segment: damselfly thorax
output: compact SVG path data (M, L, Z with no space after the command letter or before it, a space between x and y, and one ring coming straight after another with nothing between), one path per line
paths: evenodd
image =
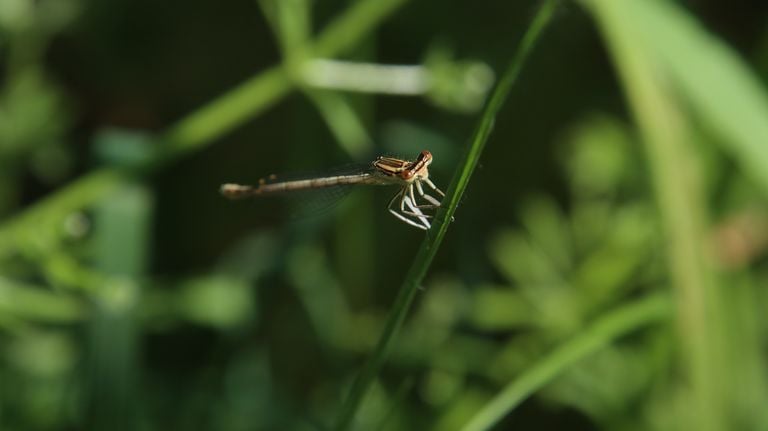
M397 185L401 187L399 192L389 201L388 210L399 219L415 227L426 230L431 227L429 220L432 216L430 212L436 210L440 205L440 201L424 191L424 185L443 198L444 194L429 178L428 167L432 161L432 154L424 149L414 161L382 156L373 161L370 165L356 172L339 175L318 176L291 180L282 180L274 175L260 180L257 186L234 184L225 184L221 186L221 193L228 198L236 199L271 195L295 191L351 185Z

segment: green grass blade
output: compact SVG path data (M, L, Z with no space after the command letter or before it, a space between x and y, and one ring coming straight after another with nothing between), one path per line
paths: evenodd
M234 89L184 118L170 128L161 138L164 143L162 149L161 160L170 159L203 146L264 111L290 92L293 88L293 84L286 70L278 66L263 72L240 85Z
M702 73L696 65L679 64L672 66L674 54L687 59L686 49L705 48L694 43L681 46L671 41L654 39L649 33L666 34L671 40L705 40L703 33L696 35L681 17L683 13L673 8L670 3L653 0L590 0L584 2L597 21L608 44L645 145L656 197L665 233L667 261L676 294L678 340L688 386L677 400L676 428L684 429L713 430L730 429L728 392L739 389L732 386L734 372L741 367L731 366L723 361L726 341L722 332L724 314L721 288L714 265L708 252L709 242L708 212L700 149L696 145L688 113L679 99L687 95L686 86L670 70L686 68L690 76ZM690 108L708 111L707 107L696 103ZM756 151L752 156L756 158L762 157Z
M180 121L169 129L163 136L167 146L164 150L165 156L173 158L204 145L264 111L291 91L296 86L291 77L290 66L279 66L266 71L249 80ZM356 3L327 27L310 46L309 51L319 56L332 57L350 48L402 5L405 0L364 0Z
M129 184L108 199L100 201L94 212L95 226L93 242L96 269L108 276L94 299L92 318L87 321L88 346L87 363L84 385L88 399L88 429L117 431L136 429L139 421L138 381L141 373L140 358L140 330L138 317L141 286L138 282L146 273L149 262L154 201L149 191L141 184Z
M620 337L648 325L668 318L672 312L671 300L665 295L658 294L612 310L600 318L583 331L542 359L510 383L481 410L463 427L461 431L476 431L489 429L507 415L524 400L548 383L569 367Z
M305 0L278 1L270 0L260 0L259 4L272 27L273 32L280 44L283 57L288 64L298 66L292 73L301 79L304 63L307 59L307 48L311 31L310 16L310 4ZM314 104L341 148L356 159L369 154L373 147L373 142L357 113L344 94L330 91L315 90L305 85L299 85L299 89L303 91L307 98Z
M445 204L438 213L433 224L420 248L397 296L386 321L385 326L373 353L355 380L337 418L335 427L339 431L348 427L371 384L378 374L386 360L392 343L406 316L416 293L440 245L481 154L491 132L496 115L507 97L526 60L552 17L557 5L558 0L548 0L542 5L522 40L519 48L496 87L482 114L478 125L443 200Z
M634 43L652 55L657 67L670 79L675 90L689 103L688 107L701 120L701 124L717 134L720 139L718 143L737 160L747 174L760 183L764 190L768 190L768 130L768 95L765 86L739 55L719 39L706 31L703 26L674 2L653 0L621 1L621 13L614 16L626 32L632 32ZM585 2L597 6L602 2Z
M371 29L377 27L385 17L389 16L404 4L407 0L364 0L354 2L348 11L331 23L325 31L317 37L312 49L313 54L318 57L332 57L353 47L369 33Z
M0 315L9 315L28 321L36 321L63 324L77 322L86 317L88 312L87 304L75 297L58 292L52 292L46 289L17 282L0 276Z
M19 244L34 244L35 247L46 248L49 243L56 242L61 234L61 227L58 221L62 220L68 215L97 201L113 192L125 183L126 177L121 171L114 169L100 169L80 178L67 187L37 203L20 214L5 222L0 228L0 259L7 259L19 252Z

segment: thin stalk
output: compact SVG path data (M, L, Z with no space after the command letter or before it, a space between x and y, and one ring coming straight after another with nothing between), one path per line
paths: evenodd
M727 394L728 370L722 364L723 341L718 278L708 252L706 194L701 160L689 122L663 67L650 47L638 42L644 29L636 26L634 21L625 19L627 13L646 0L625 1L620 5L611 0L591 0L584 3L597 19L611 52L645 145L657 202L666 237L666 256L676 295L678 328L689 392L680 398L685 404L681 427L705 431L728 429Z
M529 55L541 37L545 28L553 16L558 0L548 0L543 3L521 41L520 46L495 89L482 114L476 130L454 176L443 201L446 205L441 208L436 215L435 221L418 251L401 287L386 321L383 331L372 354L355 380L342 406L335 424L335 429L344 430L348 427L371 384L379 373L388 356L391 345L407 314L416 293L443 239L461 198L466 188L490 134L497 114L507 97Z
M0 229L0 260L7 259L20 252L19 245L32 243L36 247L45 247L48 242L56 242L61 234L60 224L52 225L50 220L61 220L68 215L97 201L117 190L126 178L123 172L117 169L101 169L92 172L80 178L61 190L43 199L24 211L4 223Z
M0 315L13 316L10 318L17 318L26 322L32 322L36 321L57 324L65 324L77 322L87 316L88 311L85 303L74 297L60 292L53 292L35 286L17 282L0 276Z
M109 277L96 296L92 305L93 314L87 323L87 365L83 385L87 398L87 429L94 430L127 431L138 427L138 410L136 400L139 389L137 382L141 374L138 310L141 287L136 283L128 280L139 280L146 272L148 267L152 218L154 206L150 191L142 184L131 184L121 189L119 193L99 202L93 214L97 222L93 237L94 263L99 272Z
M305 70L317 61L329 61L324 59L313 60L307 56L307 47L311 42L309 38L312 29L309 20L311 15L310 4L305 0L298 1L272 0L260 0L259 3L281 47L284 63L297 66L290 70L292 76L300 82L307 81ZM314 89L306 85L299 84L299 88L316 107L340 146L356 160L371 152L373 145L365 126L345 95Z
M667 295L656 294L609 312L545 357L540 360L509 384L477 413L472 418L462 429L462 431L477 431L489 429L502 419L523 401L552 380L572 365L609 344L615 340L640 328L667 318L672 314L672 302Z

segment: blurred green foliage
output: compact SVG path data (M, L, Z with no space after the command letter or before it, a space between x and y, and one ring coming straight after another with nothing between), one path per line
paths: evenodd
M427 148L435 155L431 177L441 187L464 168L460 163L492 85L517 50L540 2L407 2L403 0L186 2L55 0L0 0L0 321L0 430L123 429L326 430L343 416L343 402L366 360L386 359L375 349L400 286L424 236L385 213L389 191L359 191L328 213L293 222L280 202L229 203L216 194L220 183L252 182L269 173L315 170L388 152L410 157ZM389 357L354 410L351 428L359 430L552 428L574 430L759 430L768 427L766 372L766 293L768 122L766 4L648 0L583 0L563 3L513 86L446 236L417 291L415 307L394 339ZM350 70L374 70L388 87L352 88L352 82L323 85L311 75L313 60L331 60Z

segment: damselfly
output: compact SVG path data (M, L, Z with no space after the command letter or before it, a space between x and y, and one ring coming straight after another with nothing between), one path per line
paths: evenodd
M431 227L429 220L432 216L430 212L436 210L441 204L437 198L424 191L425 185L441 197L446 195L429 179L428 168L432 161L432 154L424 149L414 161L382 156L355 172L338 175L321 176L291 180L282 180L276 176L272 175L265 179L261 179L256 186L229 183L221 186L220 191L225 197L236 199L273 195L295 191L350 185L400 185L400 191L390 200L387 209L397 218L415 227L426 230Z

